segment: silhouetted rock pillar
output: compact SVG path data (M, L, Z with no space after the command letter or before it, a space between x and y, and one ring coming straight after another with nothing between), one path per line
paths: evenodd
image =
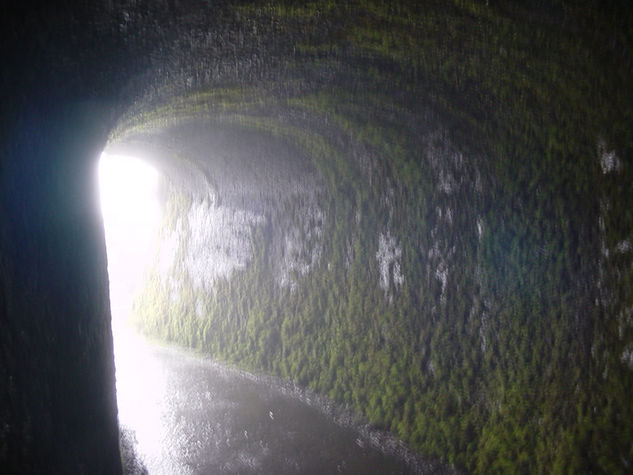
M96 166L107 133L98 107L90 104L65 104L24 108L11 141L3 142L0 176L0 468L5 473L55 473L116 474L121 472L116 414L113 355L103 228L99 211Z

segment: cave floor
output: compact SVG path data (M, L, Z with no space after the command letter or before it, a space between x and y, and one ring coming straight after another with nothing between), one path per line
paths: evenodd
M225 367L215 361L173 348L155 346L129 330L115 330L115 355L117 367L117 396L121 429L132 435L137 455L151 474L248 473L410 473L410 469L404 461L383 453L353 429L339 426L315 408L299 400L263 378Z

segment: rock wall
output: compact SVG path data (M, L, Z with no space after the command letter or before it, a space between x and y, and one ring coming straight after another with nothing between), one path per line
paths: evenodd
M105 128L97 119L97 108L83 104L54 115L38 116L37 126L25 126L13 136L11 145L4 148L2 168L0 243L1 266L0 375L2 380L0 414L0 459L4 470L10 473L120 473L118 438L105 248L96 190L96 161L105 140Z
M249 367L293 379L350 406L379 426L391 430L422 454L473 472L628 471L633 460L632 356L633 350L631 241L633 237L631 138L631 9L623 3L538 2L528 8L517 2L236 2L110 1L98 6L53 2L43 9L8 8L2 26L3 85L0 226L1 324L0 459L18 471L38 471L43 465L73 472L117 472L116 430L102 232L94 211L93 166L107 136L109 149L145 150L167 177L163 251L137 308L144 330Z

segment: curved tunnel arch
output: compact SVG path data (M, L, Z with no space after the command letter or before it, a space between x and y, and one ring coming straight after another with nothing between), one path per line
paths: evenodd
M184 255L175 274L183 283L182 308L204 308L206 324L164 307L188 325L186 334L148 321L157 333L251 367L292 378L351 406L407 441L415 449L469 471L540 470L566 466L622 470L633 458L630 423L615 430L613 420L631 420L632 344L628 294L631 217L623 203L630 202L631 155L627 83L631 76L626 34L627 8L575 9L559 2L527 9L511 1L492 6L473 1L420 5L361 2L211 4L191 1L151 5L140 2L110 2L100 7L57 8L13 15L25 31L10 26L2 51L8 65L2 82L10 93L2 115L16 141L3 134L1 268L4 281L2 347L4 429L0 433L0 455L11 466L36 470L40 462L79 471L117 472L110 335L102 322L107 312L102 238L95 237L93 192L77 177L91 177L89 160L107 140L108 150L145 151L170 178L173 211L199 225L178 231L190 241L214 212L234 233L228 277L239 297L237 306L221 280L193 274ZM155 307L165 301L156 287L144 295ZM91 431L95 410L105 431L99 437ZM92 276L79 291L72 286L81 274ZM76 447L77 457L60 455L63 444ZM220 237L202 232L199 248ZM213 287L216 301L200 298Z

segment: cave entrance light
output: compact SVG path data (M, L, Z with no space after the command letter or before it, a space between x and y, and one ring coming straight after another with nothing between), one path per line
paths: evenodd
M158 188L159 174L153 167L136 157L103 153L99 163L99 179L101 206L104 223L108 261L108 269L113 330L121 324L126 322L131 312L133 297L152 261L156 250L160 212L158 197Z
M134 295L139 291L146 273L154 260L158 245L158 233L161 211L158 197L159 173L147 163L135 157L103 153L99 162L99 180L101 207L105 229L115 362L118 416L120 430L126 434L135 451L151 473L184 473L179 467L170 465L169 457L165 460L165 442L168 429L162 421L165 380L162 369L150 355L145 341L128 328Z

